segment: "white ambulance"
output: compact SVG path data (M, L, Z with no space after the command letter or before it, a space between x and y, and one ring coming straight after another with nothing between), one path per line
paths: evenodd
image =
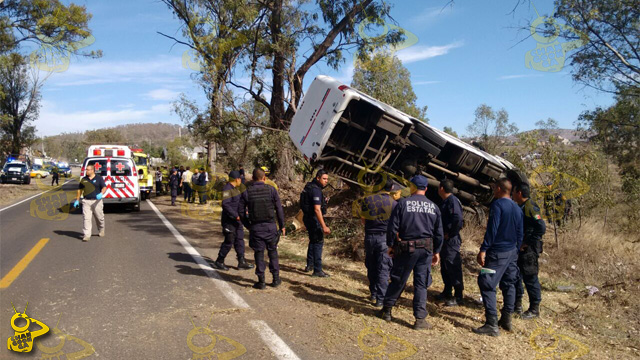
M87 157L84 161L81 170L81 177L85 175L86 166L93 165L97 176L102 176L107 187L103 200L105 204L120 204L132 207L134 211L140 211L140 193L138 175L132 155L132 151L128 146L120 145L91 145L88 150Z

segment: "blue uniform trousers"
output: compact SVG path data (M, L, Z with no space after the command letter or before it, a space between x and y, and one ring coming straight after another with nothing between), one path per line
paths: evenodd
M264 276L266 268L266 264L264 258L264 252L267 251L269 262L269 269L272 274L279 274L279 259L277 249L277 245L279 241L279 235L275 232L272 238L266 239L262 237L259 238L250 234L249 246L254 250L254 257L256 265L255 275L260 276Z
M444 285L444 294L451 294L451 290L454 289L457 297L462 297L463 289L464 289L463 282L462 261L460 252L461 240L459 235L444 241L440 254L441 260L441 273Z
M503 311L513 313L515 302L515 287L519 274L519 270L517 265L518 249L514 249L509 251L498 253L487 251L485 259L485 267L497 271L493 274L480 274L478 278L478 284L485 309L485 317L497 316L496 286L499 285L503 295Z
M414 280L414 291L413 306L414 318L419 319L426 318L427 314L426 306L427 300L427 289L431 282L431 263L433 254L428 250L424 248L417 248L413 253L405 252L394 257L391 273L391 283L388 288L383 303L385 307L393 307L404 290L409 275L413 272Z
M381 301L384 299L389 283L389 276L393 261L387 252L388 248L386 242L386 233L374 233L365 235L365 265L367 269L367 276L369 280L369 287L371 296Z
M323 248L324 234L322 229L318 221L313 219L304 219L304 223L309 235L309 242L307 254L307 267L313 268L315 273L322 271L322 254Z
M518 266L519 264L519 276L516 285L516 299L522 299L524 294L523 281L526 288L530 304L541 304L541 286L539 282L537 265L535 269L535 272L527 273L523 267L522 263L523 257L527 251L530 256L532 252L535 255L536 263L537 264L537 252L528 249L519 253Z
M218 258L224 259L230 251L232 247L235 248L236 253L238 260L245 257L245 252L244 233L242 224L239 222L232 223L231 221L227 223L222 223L223 232L224 236L224 240L221 246L219 251Z

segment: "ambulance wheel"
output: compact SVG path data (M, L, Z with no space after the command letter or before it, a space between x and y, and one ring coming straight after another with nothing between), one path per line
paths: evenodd
M140 210L140 199L133 207L133 211L135 212L139 212Z
M142 192L140 194L140 199L142 200L146 200L146 193Z

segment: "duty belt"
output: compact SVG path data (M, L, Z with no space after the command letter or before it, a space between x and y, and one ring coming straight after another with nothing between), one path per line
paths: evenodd
M404 252L413 253L417 249L423 248L433 252L433 242L432 238L425 238L427 239L412 240L404 241L400 241L396 244L394 252L399 253L406 253Z

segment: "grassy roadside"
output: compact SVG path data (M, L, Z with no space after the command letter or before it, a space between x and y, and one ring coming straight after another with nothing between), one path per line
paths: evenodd
M324 259L326 271L332 275L330 279L316 279L301 271L305 264L307 240L303 232L292 233L280 241L279 248L283 286L261 292L249 289L256 278L252 271L232 271L222 276L229 281L241 285L245 294L281 310L271 321L290 331L287 338L296 339L302 331L304 339L310 333L315 340L304 345L331 358L359 359L366 358L412 359L443 358L473 359L481 356L501 359L526 358L607 358L624 359L640 357L639 308L640 283L637 278L637 247L630 246L622 239L609 237L607 242L601 242L604 235L596 224L562 232L560 250L551 245L555 242L547 236L541 263L541 281L543 285L543 317L533 322L514 319L514 331L491 339L471 333L471 328L482 324L483 308L474 302L479 298L475 257L483 231L480 227L469 226L463 230L463 254L467 306L447 309L439 303L428 303L429 320L435 329L427 331L414 331L408 327L413 322L411 278L394 312L395 321L386 324L375 317L376 309L367 301L368 292L365 268L361 261L354 261L344 257L344 241L361 242L356 226L352 224L350 230L338 229L337 222L346 222L345 215L333 216L329 224L335 227L336 234L327 238ZM222 239L215 206L169 207L169 197L153 198L154 203L203 255L214 260ZM429 290L429 300L443 289L438 267L432 271L433 284ZM586 285L598 286L599 291L592 296L587 296ZM227 259L227 265L235 266L233 250ZM247 258L252 259L252 252L247 245ZM569 290L559 291L559 286L568 286Z

